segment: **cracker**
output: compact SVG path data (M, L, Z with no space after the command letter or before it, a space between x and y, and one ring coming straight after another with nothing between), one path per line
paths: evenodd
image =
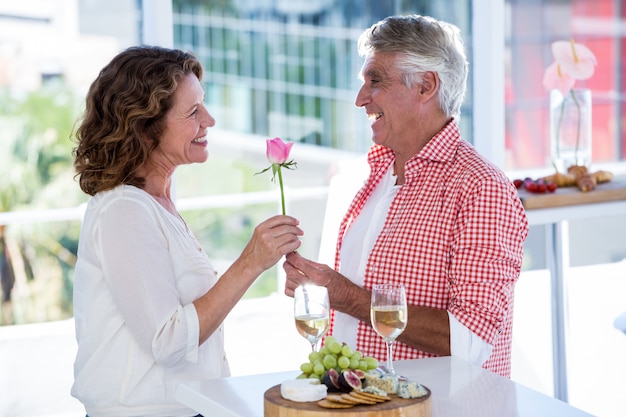
M329 394L326 396L326 400L339 403L348 404L357 404L357 402L348 398L344 397L343 394Z
M350 394L360 397L373 400L373 401L382 402L391 400L392 399L388 396L384 396L373 393L366 392L360 391L354 391Z
M343 409L350 408L354 407L354 404L346 404L328 400L324 399L317 402L318 405L324 408L333 409Z
M374 400L361 397L355 395L354 396L352 392L351 393L342 395L343 398L348 398L354 401L359 404L363 404L372 405L377 403L378 402Z

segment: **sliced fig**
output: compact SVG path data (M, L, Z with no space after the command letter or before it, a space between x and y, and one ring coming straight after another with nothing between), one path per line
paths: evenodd
M349 369L341 372L339 376L339 382L340 390L347 393L357 389L360 389L362 385L361 380L357 374L354 370L350 370Z
M359 379L363 380L365 377L365 371L364 371L360 369L352 369L353 372L357 375Z
M328 387L328 392L340 392L340 385L339 381L340 375L334 368L330 368L322 377L321 382Z

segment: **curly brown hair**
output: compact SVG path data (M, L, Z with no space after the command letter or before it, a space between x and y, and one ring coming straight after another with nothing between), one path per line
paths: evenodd
M202 80L203 70L201 64L193 54L184 51L153 46L135 46L122 51L105 66L91 85L86 98L85 110L81 122L74 135L77 145L73 151L74 165L81 189L86 193L93 196L98 192L111 189L121 184L128 184L143 188L146 180L136 173L142 167L158 144L164 129L164 117L173 104L173 96L181 80L191 72Z

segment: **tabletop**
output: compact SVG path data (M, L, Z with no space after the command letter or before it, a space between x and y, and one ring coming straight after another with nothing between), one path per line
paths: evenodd
M438 357L425 359L398 361L393 364L397 372L429 388L432 393L432 417L505 417L509 416L522 417L582 417L591 415L565 403L454 357ZM179 402L208 417L217 415L227 417L264 417L263 395L266 390L286 380L296 378L298 371L212 379L181 383L177 389L176 398Z
M583 192L574 187L558 188L555 193L533 194L523 189L518 190L519 195L527 214L530 225L550 224L567 220L575 220L623 215L626 211L626 175L622 175L607 183L599 184L595 190L587 192Z

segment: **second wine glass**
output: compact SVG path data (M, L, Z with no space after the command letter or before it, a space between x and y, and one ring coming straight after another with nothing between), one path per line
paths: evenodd
M311 343L312 351L315 351L319 341L324 335L328 331L329 325L330 310L328 293L326 287L311 285L307 285L297 287L294 294L294 315L296 327L299 333Z
M387 345L387 373L396 377L397 375L393 367L393 344L398 336L403 332L407 324L407 305L405 287L401 284L387 284L375 284L372 290L370 315L371 313L371 322L374 329L384 340Z

